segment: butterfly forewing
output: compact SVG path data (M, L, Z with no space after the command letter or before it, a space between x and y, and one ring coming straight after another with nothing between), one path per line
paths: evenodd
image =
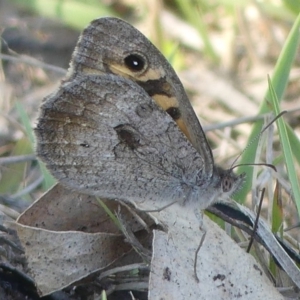
M69 77L85 74L115 74L129 79L141 86L147 93L163 109L168 112L175 121L179 127L203 158L204 162L203 170L208 181L212 175L213 169L213 157L204 133L196 115L195 114L183 87L173 68L155 46L141 33L135 28L122 20L114 18L100 18L92 22L84 31L80 38L72 59ZM137 69L133 68L132 65L128 65L128 58L139 64ZM137 58L136 62L133 57Z

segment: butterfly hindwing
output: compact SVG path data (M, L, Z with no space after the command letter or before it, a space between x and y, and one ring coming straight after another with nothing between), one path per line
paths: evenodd
M156 207L161 207L162 201L167 204L174 201L182 201L188 193L189 189L201 185L201 174L203 167L203 160L179 129L171 117L155 103L151 97L139 86L130 80L114 75L86 75L70 82L65 82L55 94L49 96L41 108L41 114L36 131L38 142L37 154L43 159L54 176L62 183L74 189L78 189L83 192L108 198L114 198L137 202L154 201Z

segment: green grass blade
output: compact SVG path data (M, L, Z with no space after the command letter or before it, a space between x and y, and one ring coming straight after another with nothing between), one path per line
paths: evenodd
M101 293L101 300L107 300L107 296L105 291L104 289Z
M57 182L56 180L50 173L47 169L44 163L40 161L38 161L39 163L40 169L44 179L43 184L43 190L45 190L45 191L51 188Z
M286 128L292 151L293 155L293 156L297 161L300 166L300 150L299 152L300 146L300 141L291 127L287 124L286 123Z
M30 120L23 106L20 102L16 102L16 104L15 105L21 120L21 122L23 125L25 129L27 137L28 137L31 144L32 149L34 149L34 145L35 141L33 132Z
M10 195L15 193L21 189L26 171L25 171L28 166L28 162L21 162L23 163L18 163L10 165L9 167L5 166L1 166L0 190L0 194L5 194ZM27 137L23 137L16 142L13 150L10 155L14 156L32 154L32 145ZM30 161L29 164L30 166Z
M277 96L279 101L281 101L288 82L289 76L290 71L296 55L298 50L300 34L299 35L300 23L300 14L295 21L284 46L278 59L272 76L271 77L272 86L274 86L274 90ZM256 123L253 127L252 133L251 133L249 138L248 143L252 143L248 147L243 154L241 158L240 164L250 163L254 162L258 141L253 139L258 136L262 129L262 123ZM240 202L244 202L248 192L251 187L251 181L253 173L253 169L250 167L240 167L237 173L245 172L247 175L247 180L241 190L237 192L234 198ZM269 109L267 103L270 98L270 91L268 90L265 95L264 100L259 110L260 114L266 113Z
M293 158L291 145L288 136L285 123L283 118L279 118L276 122L278 127L279 135L283 152L283 155L285 159L288 176L291 185L294 198L298 211L298 215L300 215L300 189L294 162ZM280 112L279 102L275 91L269 78L269 87L271 96L270 101L272 102L274 111L277 116Z
M115 215L107 206L100 198L96 197L97 201L99 204L111 219L116 226L120 229L121 232L122 230L122 226L119 221L117 217Z

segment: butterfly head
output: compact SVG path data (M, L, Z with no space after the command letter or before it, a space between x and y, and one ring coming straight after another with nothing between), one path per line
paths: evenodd
M229 198L241 188L243 183L245 179L246 174L244 173L237 175L234 173L232 169L225 170L219 167L215 167L212 182L214 187L216 191L219 191L215 198L216 199L211 199L213 200L211 204L214 203L224 200L228 199Z

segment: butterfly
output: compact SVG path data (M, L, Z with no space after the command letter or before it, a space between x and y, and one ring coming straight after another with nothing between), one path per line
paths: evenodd
M244 179L245 174L235 175L231 169L225 170L215 165L213 155L203 130L196 116L180 81L172 67L154 45L133 26L117 18L101 18L93 21L83 32L74 51L68 72L57 91L46 97L41 107L35 132L37 140L37 153L57 180L70 189L91 195L133 203L139 207L156 209L175 202L201 209L230 196L240 187Z

